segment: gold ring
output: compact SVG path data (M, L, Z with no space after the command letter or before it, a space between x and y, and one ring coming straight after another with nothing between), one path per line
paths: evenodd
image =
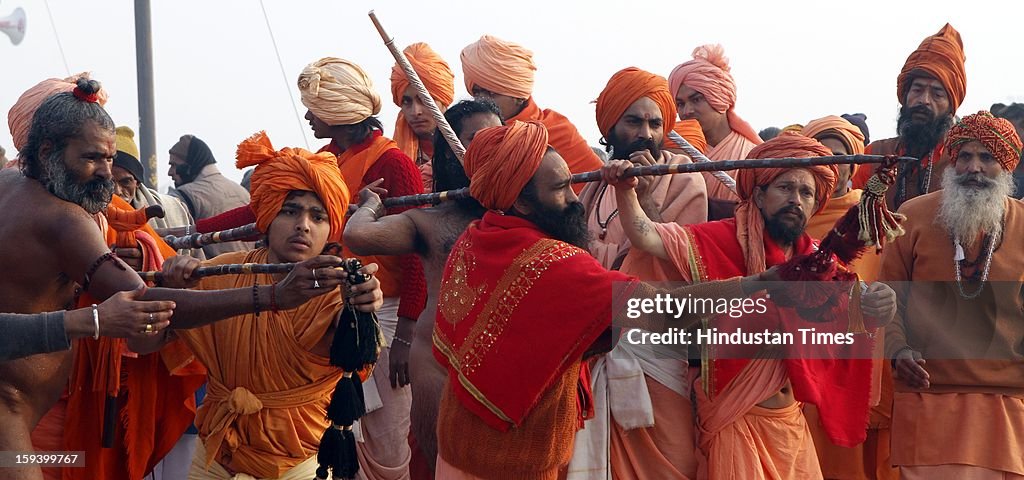
M154 329L152 324L147 324L146 326L145 333L153 333Z

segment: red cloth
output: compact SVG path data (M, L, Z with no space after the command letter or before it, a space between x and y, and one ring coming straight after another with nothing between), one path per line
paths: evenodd
M384 179L380 187L388 190L388 196L395 197L422 193L423 186L420 173L413 162L398 148L386 150L367 170L361 181L363 186L379 179ZM425 279L421 261L416 254L398 255L398 262L400 270L400 278L398 295L400 299L398 317L416 320L425 308L427 296ZM363 143L349 148L355 152L367 148L373 140L382 135L381 131L376 131ZM332 142L320 150L320 152L328 151L338 156L341 152L339 148ZM400 213L415 207L397 207L386 210L389 215ZM351 194L356 195L356 190Z
M855 336L854 345L807 345L801 340L799 328L814 328L818 332L846 333L848 321L812 322L801 318L795 309L778 306L769 302L766 314L749 314L735 318L725 315L715 317L710 325L722 332L731 332L741 329L746 332L777 331L794 333L795 344L786 346L784 363L797 400L818 405L824 429L833 443L842 446L854 446L866 439L872 364L872 341L863 335ZM700 281L720 280L749 274L737 235L737 225L735 219L684 226L701 259L715 259L698 265ZM707 394L713 398L729 384L763 346L754 345L728 346L718 345L711 349L710 364L705 374L711 391ZM786 262L783 251L770 237L764 236L763 242L766 268ZM813 252L816 247L814 240L805 234L794 244L794 256Z
M434 356L448 371L451 385L460 403L496 430L504 431L521 424L546 391L572 366L579 363L585 350L610 326L615 282L632 282L636 279L619 272L606 271L586 250L549 238L528 220L487 211L482 219L471 224L459 239L446 264L434 333ZM568 301L564 295L565 285L573 285L574 296L587 301ZM628 296L631 284L617 291Z

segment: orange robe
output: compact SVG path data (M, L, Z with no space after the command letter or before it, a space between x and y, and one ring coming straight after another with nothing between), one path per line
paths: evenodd
M548 109L541 110L531 96L523 109L515 116L505 120L505 124L510 124L514 119L525 122L533 120L540 121L547 128L549 136L549 143L565 160L571 173L580 173L600 169L604 164L579 133L575 126L563 115L555 111ZM574 184L573 188L576 193L580 193L585 184Z
M233 470L257 477L275 478L316 454L322 434L327 426L326 409L335 386L342 374L341 370L329 364L329 359L309 352L324 337L343 306L341 295L327 294L313 299L294 310L275 312L263 311L258 318L253 314L234 317L193 329L180 330L179 334L209 370L209 391L195 421L207 453L206 462L217 462ZM274 284L273 276L262 275L229 275L203 278L198 288L207 290L251 287L256 282L262 285ZM264 248L252 251L225 254L205 263L209 265L236 263L266 263L268 254Z
M921 391L896 380L892 421L892 462L902 468L956 464L1024 475L1024 377L1024 357L1019 349L1024 342L1024 324L1020 320L1024 305L1020 293L1024 287L1024 252L1012 239L1013 232L1024 231L1024 202L1008 197L1004 217L1005 239L993 253L988 280L978 297L970 301L962 297L954 278L954 247L944 227L935 222L942 195L942 190L908 200L898 211L908 216L905 235L898 238L884 250L879 278L894 287L901 302L896 318L886 328L886 358L892 358L899 349L909 346L923 355L931 387ZM979 258L981 240L964 251L966 259ZM963 290L971 294L978 289L978 282L964 281ZM969 277L975 269L964 268L963 275Z
M715 146L711 147L707 153L707 157L712 161L745 159L747 155L757 144L734 130ZM704 172L705 180L708 186L708 194L709 198L739 201L737 196L709 173ZM735 171L727 171L730 176L735 177Z
M869 422L868 438L863 444L850 448L836 446L830 442L818 422L818 411L813 405L806 405L804 411L816 448L825 479L846 480L893 479L899 478L899 471L890 465L890 424L892 405L892 374L887 361L883 359L882 342L878 342L879 349L876 353L879 362L873 372L876 376L871 385L878 393L872 397L874 402ZM813 238L824 238L842 216L861 199L862 190L854 189L841 197L829 199L825 209L808 219L806 231ZM881 256L871 248L862 257L852 262L849 268L860 276L863 281L871 283L877 279Z

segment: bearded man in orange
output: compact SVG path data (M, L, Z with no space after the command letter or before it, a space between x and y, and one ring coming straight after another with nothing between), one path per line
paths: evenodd
M747 153L762 141L750 125L735 113L736 95L736 84L730 72L730 66L721 45L702 45L693 51L693 60L677 65L668 78L670 91L675 97L677 109L681 119L695 119L699 121L709 148L707 155L710 160L732 160L746 158ZM705 172L709 197L714 199L737 200L736 194Z
M549 133L551 146L565 159L572 174L600 169L603 163L579 133L575 126L563 115L551 109L541 109L533 99L534 73L536 69L531 51L517 44L485 34L477 41L464 48L460 54L466 89L471 95L490 99L498 106L506 123L514 121L540 121ZM572 187L577 194L582 189L581 185Z
M414 87L412 87L403 69L397 63L392 69L390 80L393 101L400 109L396 122L394 141L405 154L415 162L421 174L424 192L430 193L433 187L432 158L434 149L433 138L437 125L431 113L420 99ZM454 75L447 63L426 43L414 43L405 48L404 53L436 104L444 112L454 99Z
M863 441L868 413L871 361L832 359L822 362L799 351L753 345L709 347L703 344L701 381L696 391L698 424L699 476L714 479L821 478L813 441L798 401L817 404L828 438L847 447ZM634 249L673 263L686 280L697 283L739 275L755 274L816 250L816 242L804 232L807 217L821 211L834 188L836 173L834 165L805 168L776 168L739 171L736 188L743 201L738 205L735 218L689 226L652 222L644 216L633 189L626 186L615 190L623 221ZM722 315L710 319L704 327L732 332L740 328L791 331L812 326L819 331L847 332L846 315L836 315L831 321L810 323L791 308L772 304L763 314L736 318ZM749 158L810 157L830 155L830 151L815 140L793 133L784 133L750 151ZM896 310L893 291L881 283L874 283L863 296L863 313L881 323L889 321ZM861 336L854 353L871 353L865 336ZM605 168L621 173L629 166L622 162L614 162Z
M449 370L438 419L438 456L436 478L450 480L477 479L524 479L553 480L563 474L572 452L573 436L581 426L590 401L589 390L579 374L586 351L598 351L597 339L609 330L615 300L651 294L656 290L621 272L607 271L584 248L589 244L584 209L570 187L570 174L564 160L549 145L546 131L540 122L516 122L479 131L470 145L464 160L472 194L489 211L462 234L448 259L442 283L434 336L435 357ZM676 293L742 298L755 289L753 277L735 278ZM617 314L626 326L655 330L666 320L642 318L631 321ZM567 287L586 302L568 300L563 293ZM688 316L679 321L680 326L691 324L697 317Z
M806 406L804 412L810 428L825 479L848 480L889 479L898 478L898 470L892 467L889 460L893 381L891 371L885 363L880 363L872 372L877 377L872 380L872 406L868 428L867 438L863 444L850 448L839 447L830 442L818 421L817 409L811 405ZM851 178L858 169L858 165L837 165L839 174L836 189L822 211L808 219L807 232L813 238L824 238L844 214L860 201L862 190L851 188ZM834 155L855 155L864 153L864 135L860 129L845 119L837 116L827 116L807 123L802 129L801 134L815 139L830 149ZM881 256L872 249L848 265L849 270L856 273L866 282L873 282L877 279ZM883 362L882 342L876 342L876 358ZM869 171L871 166L867 165L864 169Z
M596 358L592 366L595 418L577 435L573 460L569 470L570 478L607 477L609 467L614 478L693 478L696 471L692 409L690 405L687 361L656 350L650 346L620 342L609 354ZM673 130L676 122L675 101L664 78L631 66L614 74L598 98L596 105L597 122L613 159L626 160L637 166L660 164L690 163L690 158L664 151L666 132ZM620 224L614 195L606 182L592 182L584 188L579 200L587 207L588 229L591 235L590 251L603 267L636 276L645 282L681 280L672 265L661 261L636 262L628 255L629 243ZM637 195L644 210L654 221L685 225L707 221L707 201L703 176L695 174L638 177Z
M274 295L254 313L233 317L218 323L176 332L209 370L209 391L196 419L201 439L194 454L189 479L226 479L244 475L258 478L313 479L317 465L316 452L328 423L326 409L343 370L329 364L329 352L336 325L345 302L371 302L358 308L364 311L374 311L381 299L377 281L351 286L345 301L338 290L321 296L296 309L278 310ZM203 263L191 257L176 257L164 264L164 282L173 286L212 290L273 284L279 275L264 274L232 275L198 278L192 274L201 265L300 262L320 254L328 243L340 240L349 194L333 155L288 148L276 151L262 131L239 145L237 167L253 166L251 203L260 231L267 235L267 247L245 252L228 253Z
M1024 343L1024 307L1020 293L1024 284L1024 262L1014 233L1024 231L1024 203L1008 196L1014 185L1012 173L1019 161L1022 144L1011 123L981 111L965 117L948 131L944 146L953 163L943 174L941 190L907 201L899 210L909 218L904 225L907 232L884 251L880 279L891 283L901 300L896 320L887 327L885 346L896 376L892 424L892 463L899 466L902 479L962 478L979 479L1024 479L1024 431L1021 427L1024 416L1024 355L1019 347Z
M908 164L898 169L896 183L886 194L887 205L896 210L904 201L940 188L944 172L951 164L951 158L943 148L943 138L954 122L956 111L964 99L966 91L965 56L960 35L948 22L939 32L926 38L915 51L909 55L897 79L897 98L901 106L897 126L897 137L872 142L865 151L870 154L887 155L893 154L910 156L921 159L920 164ZM870 169L862 169L854 179L854 188L863 188L871 174Z

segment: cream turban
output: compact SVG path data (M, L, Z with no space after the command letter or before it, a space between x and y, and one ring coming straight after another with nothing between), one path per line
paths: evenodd
M381 111L381 101L379 95L374 91L371 79L358 65L343 59L326 57L306 66L299 77L298 82L302 103L319 119L331 126L356 124Z

